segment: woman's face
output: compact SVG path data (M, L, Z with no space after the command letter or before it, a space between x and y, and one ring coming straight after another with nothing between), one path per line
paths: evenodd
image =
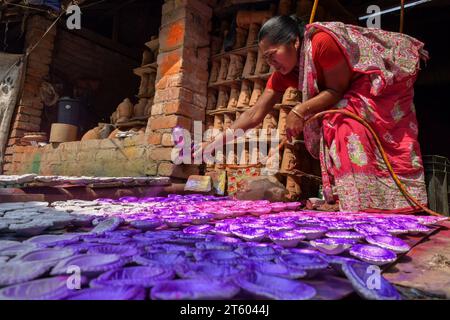
M266 62L277 71L284 75L288 74L294 69L298 62L298 55L297 53L300 45L298 37L295 42L293 42L286 44L279 44L275 45L270 43L265 39L261 40L259 43L259 48L261 51Z

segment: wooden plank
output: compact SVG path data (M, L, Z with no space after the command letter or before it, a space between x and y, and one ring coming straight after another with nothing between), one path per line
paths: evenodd
M426 297L438 297L450 299L450 222L444 222L443 228L415 246L412 250L398 260L398 262L384 273L385 278L396 285L401 287L403 292L412 296L420 292Z

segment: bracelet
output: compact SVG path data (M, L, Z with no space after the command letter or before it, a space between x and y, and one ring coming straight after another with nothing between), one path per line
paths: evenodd
M292 109L291 112L292 112L299 117L304 121L305 121L305 117L297 111L294 109Z

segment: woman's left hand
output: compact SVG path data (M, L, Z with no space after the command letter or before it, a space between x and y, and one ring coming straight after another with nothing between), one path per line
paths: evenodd
M298 137L302 132L304 128L304 120L293 112L292 111L288 114L286 122L286 132L287 140L291 143L292 139Z

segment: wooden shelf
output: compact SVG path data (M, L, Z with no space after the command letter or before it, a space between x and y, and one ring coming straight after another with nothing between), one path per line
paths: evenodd
M130 128L144 126L148 125L146 120L135 120L131 119L131 120L126 122L120 123L116 123L115 126L120 129L121 128Z
M211 83L208 84L208 88L213 89L218 89L222 87L230 87L234 85L238 85L238 86L245 80L254 82L258 80L262 81L266 81L272 74L272 72L268 72L270 73L262 74L258 74L246 77L236 79L232 80L228 80Z
M141 77L145 74L157 73L157 63L155 62L150 64L149 64L133 69L133 73L138 76Z
M154 51L158 49L159 45L159 38L156 38L156 39L146 42L145 45L146 46L151 50Z
M222 52L218 54L213 55L211 58L213 60L217 60L222 58L223 57L227 57L234 54L234 55L238 55L246 57L248 52L250 51L257 52L258 50L258 45L256 44L254 45L248 46L236 49L226 52Z

